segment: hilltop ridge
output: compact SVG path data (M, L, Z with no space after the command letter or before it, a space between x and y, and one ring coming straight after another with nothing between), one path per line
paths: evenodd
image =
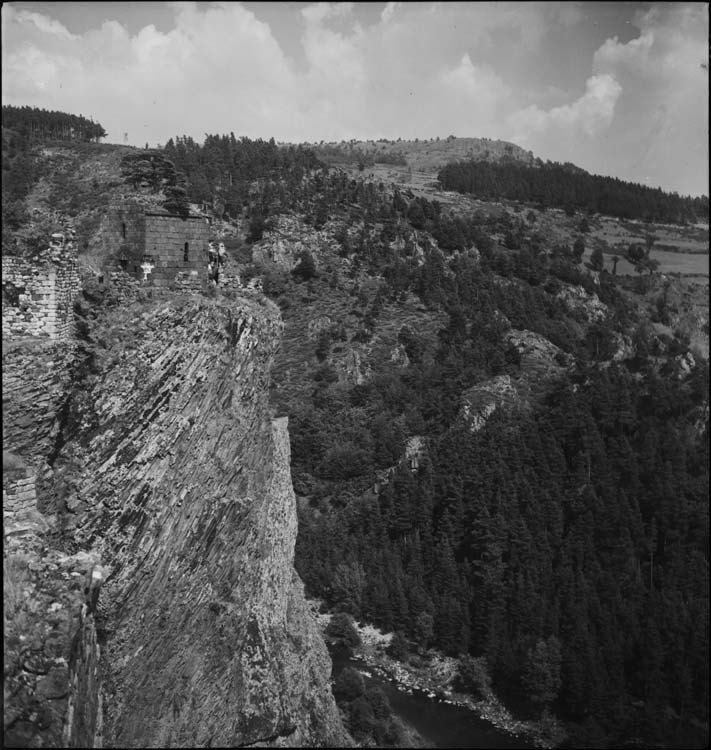
M333 142L306 143L302 144L312 148L319 157L329 164L348 163L362 163L367 166L376 163L406 166L414 170L435 173L449 162L473 159L492 161L511 159L527 164L532 164L535 159L534 154L510 142L487 138L449 136L444 138L417 139L411 140L402 139L356 140Z

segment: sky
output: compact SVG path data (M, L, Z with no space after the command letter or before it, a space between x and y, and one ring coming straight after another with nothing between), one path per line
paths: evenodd
M91 116L108 130L106 142L156 146L179 134L202 141L209 132L295 143L387 138L482 137L512 141L543 159L572 162L593 173L609 175L686 195L709 194L708 106L709 21L707 3L595 2L390 2L386 3L206 2L8 2L2 6L2 104L33 106Z

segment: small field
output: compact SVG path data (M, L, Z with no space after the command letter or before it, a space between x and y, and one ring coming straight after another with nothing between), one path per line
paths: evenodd
M709 268L709 255L694 252L688 253L664 251L653 248L650 254L651 258L659 262L659 272L665 274L679 274L684 276L705 277L708 284ZM605 253L605 269L611 272L613 267L613 255L619 255L620 259L617 264L617 275L637 275L634 266L621 255L610 250ZM585 260L589 261L592 249L588 247L584 255Z

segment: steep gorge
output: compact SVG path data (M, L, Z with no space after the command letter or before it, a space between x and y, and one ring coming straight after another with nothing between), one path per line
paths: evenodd
M133 293L131 300L84 303L83 339L68 374L71 383L56 403L53 440L45 439L43 455L22 457L33 422L16 418L5 432L4 449L43 467L36 497L50 530L37 527L32 554L16 542L12 553L34 561L34 588L25 580L28 596L18 606L14 624L42 620L43 612L26 613L26 601L41 598L43 576L53 579L53 610L68 610L63 632L52 642L59 686L49 698L24 674L25 649L18 638L8 679L16 739L48 746L146 746L341 745L349 743L330 691L330 661L292 565L297 523L289 466L289 444L286 419L271 419L267 404L269 368L279 342L281 323L276 307L262 299ZM3 362L4 378L29 365L27 353ZM70 577L84 576L86 600L82 606L80 590ZM22 403L22 382L15 389L12 402ZM45 635L32 646L47 651ZM62 596L73 582L73 597Z

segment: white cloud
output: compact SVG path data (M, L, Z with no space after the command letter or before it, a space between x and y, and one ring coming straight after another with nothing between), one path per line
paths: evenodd
M532 105L511 115L508 122L514 127L516 140L523 142L529 141L531 133L549 132L556 129L564 130L569 138L572 130L576 130L590 137L597 135L611 124L614 115L615 105L622 91L620 84L610 74L591 76L587 81L585 93L572 104L557 107L544 111Z
M616 38L607 40L595 53L592 69L599 75L610 75L620 82L624 92L618 105L618 127L615 135L621 157L616 166L621 176L647 182L652 185L675 184L681 193L708 193L708 169L701 170L699 165L708 165L708 72L704 66L708 60L708 6L700 3L656 5L638 15L635 22L640 31L639 36L624 44Z
M305 7L301 10L301 14L308 23L313 24L322 24L326 19L348 16L353 11L353 3L330 2L320 2Z
M274 127L268 116L292 109L296 95L294 77L268 27L240 5L199 9L191 5L178 4L175 28L165 34L148 25L133 37L118 21L106 21L101 27L74 38L59 38L50 23L42 23L21 13L3 12L3 103L29 104L93 115L109 132L109 141L120 141L126 131L132 143L163 142L172 135L186 133L198 137L214 129L260 135Z
M469 96L474 98L483 96L487 101L491 102L504 97L509 93L505 84L488 65L474 65L468 53L464 53L458 66L451 70L445 71L442 77L444 84L451 88L451 95Z
M7 5L2 6L2 102L89 114L105 125L111 141L122 141L124 131L135 144L163 142L172 135L186 134L200 140L209 131L293 141L350 138L425 138L452 133L515 140L545 158L573 161L590 170L677 184L684 190L708 190L699 181L698 164L707 161L707 73L699 64L707 60L708 12L701 4L655 6L635 19L639 33L632 40L607 39L591 57L557 58L558 48L571 50L570 39L588 39L592 10L575 3L389 3L374 17L352 3L317 3L284 12L293 16L293 45L287 58L268 25L239 3L173 3L174 27L165 32L150 24L134 34L115 19L82 34L73 34L55 18ZM556 78L561 65L575 74Z
M76 39L75 35L71 34L61 23L55 20L41 14L24 10L20 10L17 14L18 18L23 21L27 21L35 25L39 31L68 39Z
M381 19L383 23L388 23L392 18L395 14L398 8L402 4L399 2L395 2L391 1L386 4L386 6L381 13Z

